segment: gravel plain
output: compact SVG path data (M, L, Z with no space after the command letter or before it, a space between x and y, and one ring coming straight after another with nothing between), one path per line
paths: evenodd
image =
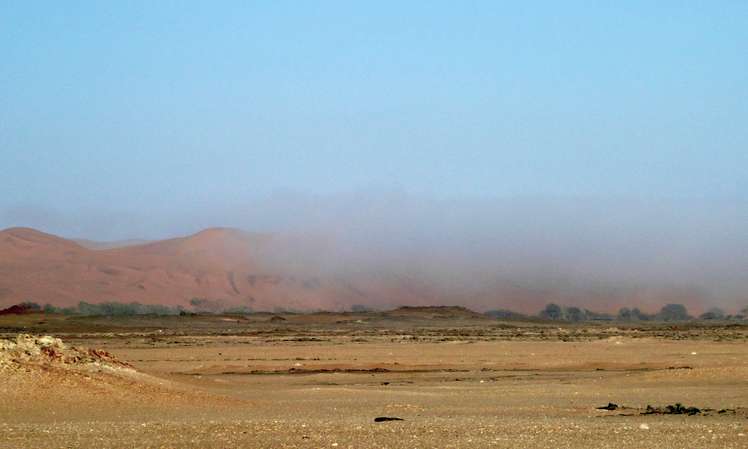
M748 448L748 331L745 327L627 328L594 325L553 327L535 323L505 325L490 321L409 321L372 323L361 325L326 319L268 326L256 323L233 323L216 317L210 326L198 321L192 333L188 327L136 328L72 332L66 327L39 329L30 324L24 331L44 331L62 338L67 344L101 349L133 367L135 371L82 370L61 366L30 363L3 370L0 388L0 447L5 448L453 448L483 447L506 448ZM697 415L643 415L647 405L660 406L678 403L708 411ZM381 416L398 417L403 421L374 422ZM598 410L610 402L621 405L618 410ZM5 339L15 335L6 322Z

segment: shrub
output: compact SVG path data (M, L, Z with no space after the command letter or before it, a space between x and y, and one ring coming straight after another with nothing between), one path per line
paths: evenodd
M500 309L496 310L491 310L486 312L485 315L489 316L496 319L503 320L520 320L529 318L525 315L511 310L505 309Z
M620 321L646 321L651 320L651 316L641 311L637 308L630 309L626 307L622 307L619 311L616 318Z
M539 313L539 317L551 320L560 320L564 319L563 309L558 304L550 303Z
M564 317L567 321L576 322L584 321L586 318L586 312L577 307L569 307L565 309Z
M37 303L28 301L20 304L20 306L21 306L30 311L34 311L37 312L42 310L42 307Z
M664 321L686 321L692 319L687 310L685 306L681 304L668 304L664 306L656 316L657 319Z
M93 304L85 301L80 301L77 306L62 308L49 304L45 304L42 310L46 313L53 313L69 315L96 316L124 316L147 315L177 315L181 308L162 305L141 304L137 302L126 303L114 302L106 302Z

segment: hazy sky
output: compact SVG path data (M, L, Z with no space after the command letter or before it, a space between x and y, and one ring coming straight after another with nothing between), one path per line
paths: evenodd
M0 12L0 226L32 224L70 235L96 228L103 237L132 237L119 218L136 212L147 218L138 231L157 221L162 225L194 210L235 205L284 192L325 195L364 191L400 191L437 198L536 197L655 198L741 200L748 198L748 1L724 1L370 2L166 2L1 2Z

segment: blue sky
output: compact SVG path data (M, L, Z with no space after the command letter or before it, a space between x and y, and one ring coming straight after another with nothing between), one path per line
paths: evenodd
M551 197L748 199L748 1L723 1L475 2L283 2L1 2L0 7L0 227L21 224L28 216L43 224L48 210L105 214L121 210L156 216L207 205L222 206L286 191L322 196L361 191L401 191L433 197Z

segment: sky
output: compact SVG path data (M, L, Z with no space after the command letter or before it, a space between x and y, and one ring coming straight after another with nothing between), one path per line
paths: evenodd
M3 193L0 202L7 225L17 215L71 211L148 211L159 215L207 204L231 203L287 191L315 194L394 190L435 197L574 196L745 199L748 192L748 2L726 1L412 2L2 2L0 10L0 144Z

